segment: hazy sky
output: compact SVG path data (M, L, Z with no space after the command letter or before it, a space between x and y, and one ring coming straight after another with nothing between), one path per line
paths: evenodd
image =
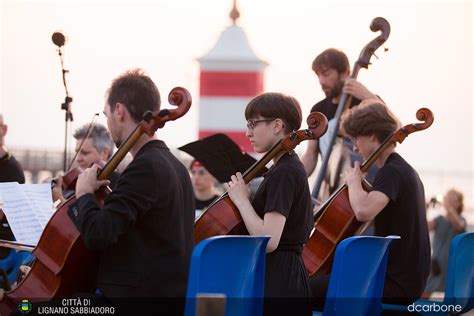
M1 35L1 56L0 109L10 127L7 143L9 147L50 148L62 149L64 141L64 111L59 110L64 98L59 57L50 37L55 30L63 30L69 38L64 50L70 91L73 98L74 128L90 121L94 113L102 112L105 92L111 80L125 70L134 67L143 67L157 84L164 99L173 86L184 86L191 91L195 102L190 113L181 119L166 126L159 134L172 147L178 147L197 138L198 82L199 65L195 59L203 55L213 46L221 31L231 23L228 17L232 0L114 1L0 1ZM300 102L306 115L314 103L324 97L317 80L311 69L312 59L327 47L340 48L348 54L351 64L355 62L362 48L379 33L370 32L369 23L377 16L384 16L391 23L391 34L385 45L389 50L386 54L380 48L369 70L361 69L358 79L384 99L405 124L415 122L415 112L420 107L429 107L434 112L435 121L431 129L411 135L398 149L416 167L425 170L456 170L473 172L473 132L472 65L473 7L471 1L363 1L307 0L284 1L274 0L238 0L241 17L237 23L243 27L257 55L269 63L266 71L265 90L282 92L295 96Z

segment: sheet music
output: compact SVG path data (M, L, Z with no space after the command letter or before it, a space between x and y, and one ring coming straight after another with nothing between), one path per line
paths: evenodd
M38 220L41 225L42 229L44 229L49 220L55 211L56 210L53 205L51 183L45 183L43 184L25 184L21 185L26 195L30 198L30 202L33 202L35 208L34 212Z
M54 211L51 211L52 201L50 184L32 185L21 185L16 182L8 182L6 183L0 183L0 206L5 214L16 240L20 243L35 245L37 244L42 233L44 227ZM49 186L49 191L45 186ZM47 213L50 212L49 218Z

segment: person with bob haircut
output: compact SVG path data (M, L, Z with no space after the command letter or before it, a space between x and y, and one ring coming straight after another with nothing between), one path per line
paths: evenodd
M313 224L310 192L304 167L297 154L284 152L274 157L272 166L264 175L264 179L255 194L254 199L250 200L248 187L244 181L241 173L232 176L231 181L223 184L230 198L239 210L250 235L267 235L271 237L267 246L265 281L265 293L264 314L271 314L276 315L290 311L299 315L311 313L309 302L310 291L307 274L301 254L303 246L308 240ZM256 97L250 101L245 110L245 117L247 121L247 135L256 153L266 153L276 144L292 132L300 128L302 120L301 107L295 98L278 93L266 93Z

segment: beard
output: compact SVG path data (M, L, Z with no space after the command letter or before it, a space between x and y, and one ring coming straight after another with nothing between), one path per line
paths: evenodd
M122 145L122 139L120 131L119 131L117 126L111 122L107 122L108 130L111 137L117 149L118 148Z
M119 134L120 133L113 133L116 132L116 131L112 129L109 129L110 134L115 145L117 149L118 148L122 145L122 140Z
M337 81L336 81L334 85L329 91L325 92L327 98L334 98L338 97L342 95L343 85L344 87L344 81L340 79L340 76Z
M120 139L115 139L113 140L116 147L117 148L119 148L122 144L122 140Z

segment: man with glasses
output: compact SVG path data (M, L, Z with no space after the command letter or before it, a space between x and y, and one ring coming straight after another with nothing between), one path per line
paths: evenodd
M114 144L109 132L105 126L95 122L93 125L87 124L83 125L74 131L73 137L76 139L76 144L75 148L76 154L75 160L70 168L78 167L84 170L90 167L95 163L104 163L108 161L112 155ZM62 176L58 176L55 181L52 192L53 196L53 201L57 201L59 198L62 202L66 200L69 193L63 193L62 188ZM111 181L110 188L115 189L119 176L119 172L115 171L111 175L109 181ZM45 182L50 182L52 178L48 178L42 181Z

